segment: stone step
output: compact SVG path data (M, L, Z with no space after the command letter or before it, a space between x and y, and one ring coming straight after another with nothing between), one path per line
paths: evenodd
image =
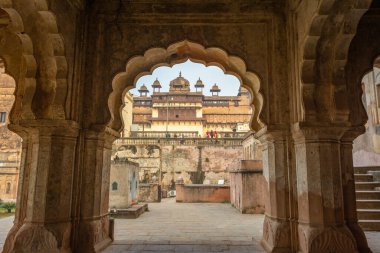
M376 191L372 190L373 191L363 190L356 190L356 198L359 200L375 200L380 199L380 191Z
M357 213L359 221L360 220L379 220L380 222L380 209L357 209Z
M380 187L380 182L355 182L355 189L358 190L375 190L376 187Z
M362 200L357 200L357 209L380 209L380 200L378 199L370 200L366 200L360 199Z
M354 175L355 179L355 182L369 182L373 181L373 176L370 174L356 174Z
M378 220L359 220L358 222L360 226L361 226L363 230L368 231L380 231L380 221Z
M354 173L357 174L366 174L370 171L380 171L380 166L370 166L366 167L354 167Z

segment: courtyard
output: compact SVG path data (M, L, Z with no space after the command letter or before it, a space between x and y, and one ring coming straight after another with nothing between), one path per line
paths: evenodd
M228 203L223 204L201 203L176 203L174 198L169 199L165 199L160 203L150 203L149 206L150 211L143 214L137 219L117 219L115 222L115 240L113 244L104 251L105 253L134 252L240 252L264 252L260 246L259 242L262 235L262 226L264 215L253 215L241 214ZM0 250L2 247L7 233L12 225L13 217L0 219ZM380 252L380 232L366 232L367 237L371 248L373 252Z

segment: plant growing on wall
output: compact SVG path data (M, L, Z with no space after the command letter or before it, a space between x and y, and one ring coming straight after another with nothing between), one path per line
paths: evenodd
M209 162L209 158L205 158L205 162Z

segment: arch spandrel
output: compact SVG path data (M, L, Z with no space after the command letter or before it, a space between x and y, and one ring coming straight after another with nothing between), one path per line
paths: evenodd
M120 133L122 126L121 112L123 101L123 97L128 90L134 88L137 80L142 76L152 73L155 68L162 66L172 66L176 64L184 62L189 59L195 62L201 63L207 66L218 66L227 74L236 76L241 82L243 87L247 88L252 93L253 114L251 123L251 127L254 131L258 131L264 127L264 124L260 118L260 113L263 106L263 97L260 91L260 78L253 72L247 71L245 62L240 58L235 56L230 56L222 49L213 47L205 49L202 45L185 40L171 45L167 49L161 48L155 48L147 50L143 56L137 56L130 59L125 68L125 72L120 73L115 76L112 82L112 92L109 97L108 104L111 115L111 119L108 124L108 127Z

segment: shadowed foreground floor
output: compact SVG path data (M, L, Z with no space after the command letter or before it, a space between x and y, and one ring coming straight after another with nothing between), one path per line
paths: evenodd
M115 222L115 242L103 252L105 253L160 252L179 252L183 253L192 252L225 252L234 253L257 252L264 252L259 244L262 234L262 224L264 217L263 215L245 215L241 214L229 204L194 203L175 203L175 199L164 199L162 203L153 203L149 204L150 211L144 214L137 219L117 219ZM11 228L13 217L0 219L0 249L2 248L7 232ZM380 232L367 232L368 241L373 252L380 252Z

